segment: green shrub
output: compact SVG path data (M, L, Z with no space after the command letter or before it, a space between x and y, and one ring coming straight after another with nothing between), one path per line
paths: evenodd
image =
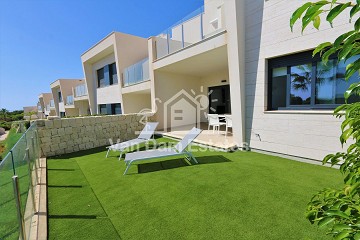
M27 130L30 126L30 121L25 121L24 125Z
M11 128L11 122L0 121L0 127L5 129L6 130L10 130Z

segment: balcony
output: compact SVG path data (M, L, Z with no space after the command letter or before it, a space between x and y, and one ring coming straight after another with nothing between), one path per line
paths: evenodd
M66 98L66 104L64 105L69 106L74 105L74 99L73 95L68 95Z
M50 102L49 107L51 108L55 108L55 104L53 99L51 99Z
M172 26L164 31L155 38L155 54L154 58L155 60L159 59L188 47L214 35L223 31L224 31L223 21L222 19L224 15L222 6L217 8L215 15L213 12L212 14L204 12L204 6L194 11Z
M81 84L83 85L80 85L76 87L75 86L74 93L75 94L74 97L77 98L83 97L88 95L88 93L87 88L85 84Z
M149 60L150 59L146 58L137 63L125 69L124 68L123 77L123 87L127 87L136 84L146 81L150 80L149 73Z

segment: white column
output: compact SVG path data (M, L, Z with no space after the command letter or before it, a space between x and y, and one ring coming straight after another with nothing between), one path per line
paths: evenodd
M226 0L224 4L225 8L225 19L228 38L227 48L228 54L229 80L230 84L231 104L232 116L234 125L233 130L235 140L242 148L242 143L245 142L245 76L244 72L245 58L245 10L245 1L231 0Z

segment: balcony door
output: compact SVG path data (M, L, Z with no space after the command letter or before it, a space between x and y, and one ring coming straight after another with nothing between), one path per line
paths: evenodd
M230 92L230 88L229 85L223 85L221 86L209 87L208 90L210 95L209 96L209 114L230 114L231 112Z

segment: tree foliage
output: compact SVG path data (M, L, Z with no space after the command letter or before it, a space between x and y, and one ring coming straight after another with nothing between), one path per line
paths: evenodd
M308 205L306 215L310 222L317 225L321 228L327 228L332 236L336 239L353 239L360 240L360 102L348 103L349 97L353 95L360 95L360 81L350 85L344 95L346 103L335 109L334 114L338 117L343 119L341 126L342 133L340 137L341 144L350 143L345 151L327 155L323 160L323 164L329 163L333 166L339 164L340 170L344 177L344 187L341 189L325 189L314 195ZM349 13L349 20L354 26L352 30L338 36L334 42L325 42L319 45L313 52L313 56L319 53L325 65L329 61L329 57L336 54L338 61L347 61L356 55L360 54L360 20L359 16L360 8L360 0L344 2L333 1L327 1L307 2L297 9L293 14L290 20L290 24L291 30L297 21L301 21L302 31L311 24L318 30L321 24L321 16L326 16L326 21L332 26L335 19L341 14ZM347 80L360 70L360 59L349 61L346 68L345 79Z

